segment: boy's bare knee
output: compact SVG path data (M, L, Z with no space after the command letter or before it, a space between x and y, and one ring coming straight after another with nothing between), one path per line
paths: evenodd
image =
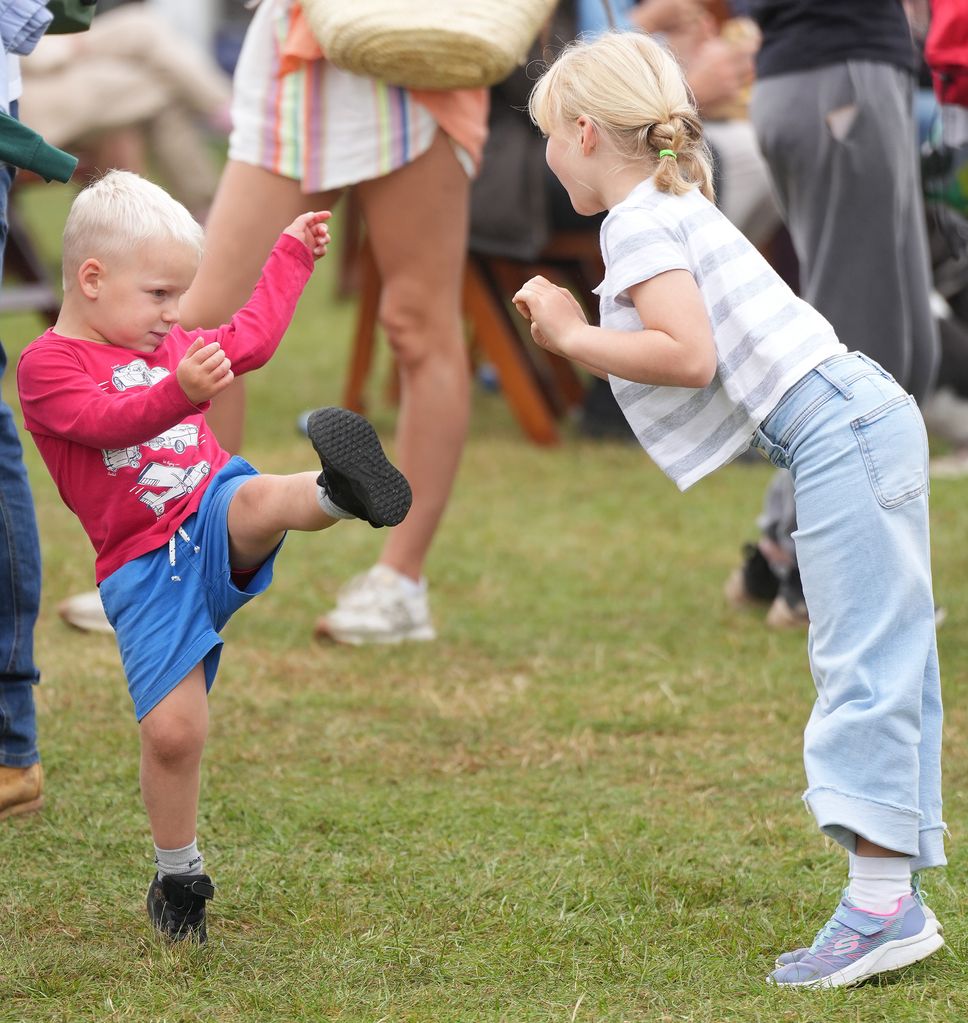
M169 765L181 764L200 759L207 732L207 728L203 722L194 721L181 715L167 715L163 713L155 717L150 713L141 723L141 742L147 753L157 762Z

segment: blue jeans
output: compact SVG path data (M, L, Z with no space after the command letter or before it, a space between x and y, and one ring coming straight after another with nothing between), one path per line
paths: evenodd
M761 426L754 442L776 465L792 471L798 523L794 538L810 623L808 653L818 695L804 734L804 758L808 787L803 797L824 832L852 852L858 835L878 845L913 857L914 869L944 865L940 762L942 711L930 562L926 433L914 400L879 365L857 352L828 359L792 388Z
M41 571L40 553L34 506L23 461L23 453L11 409L0 399L0 765L19 767L27 766L39 760L36 738L36 721L32 687L40 679L33 657L33 634L39 607ZM2 268L2 251L7 232L7 202L14 171L6 165L0 163L0 272ZM0 343L0 379L6 367L6 355Z

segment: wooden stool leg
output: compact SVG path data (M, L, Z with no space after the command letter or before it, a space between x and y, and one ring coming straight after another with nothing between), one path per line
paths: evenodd
M358 311L349 368L342 399L343 406L359 413L365 412L364 388L372 365L381 283L376 263L368 240L364 240L360 249L360 286Z
M559 439L553 412L537 384L530 361L523 352L521 340L507 321L506 311L499 304L487 282L476 259L472 256L468 259L464 287L464 307L474 326L476 341L498 372L502 393L527 436L536 443L549 445L557 443Z
M584 383L571 362L553 353L546 351L541 351L548 363L559 396L565 408L569 410L582 408L586 394L586 388Z

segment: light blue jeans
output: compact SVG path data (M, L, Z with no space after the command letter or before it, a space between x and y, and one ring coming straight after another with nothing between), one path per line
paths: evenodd
M795 384L761 426L753 442L775 465L792 471L798 524L794 537L810 623L808 653L818 695L804 734L804 758L808 787L803 797L823 831L852 852L858 835L878 845L913 857L913 869L944 865L940 762L942 711L931 577L928 511L928 456L925 430L915 402L878 364L857 352L830 358Z

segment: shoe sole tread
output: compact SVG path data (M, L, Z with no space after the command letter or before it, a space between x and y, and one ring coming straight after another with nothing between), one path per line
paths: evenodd
M354 494L361 501L371 521L386 526L395 526L404 519L412 504L412 491L406 479L387 459L374 429L365 418L343 408L319 409L311 415L307 425L308 435L324 467L333 470L348 481Z

